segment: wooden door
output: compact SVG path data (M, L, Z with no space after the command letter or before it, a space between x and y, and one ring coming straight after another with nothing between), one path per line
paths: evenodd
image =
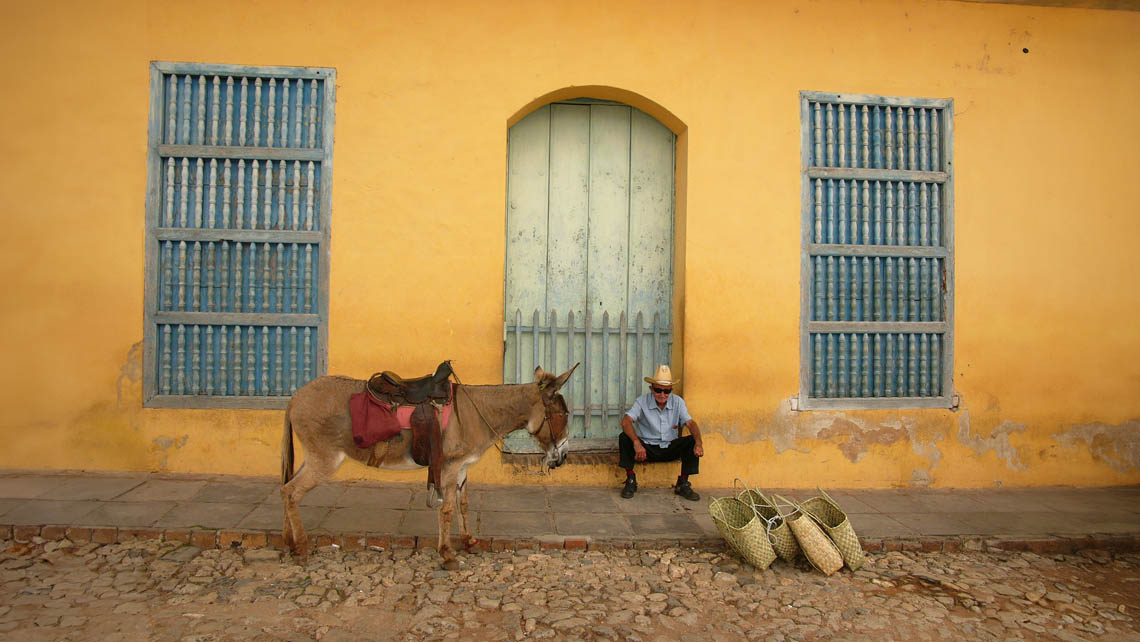
M570 426L573 449L610 449L616 442L621 415L642 390L641 379L657 363L668 363L672 340L674 133L650 116L628 105L591 101L547 104L510 128L505 297L504 382L529 381L535 364L556 372L582 361L565 393L574 413ZM510 448L525 450L530 438L520 434L507 441Z

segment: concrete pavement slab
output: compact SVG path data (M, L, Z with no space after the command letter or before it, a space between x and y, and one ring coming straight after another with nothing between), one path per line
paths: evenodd
M1134 501L1120 501L1128 495L1093 491L1061 490L1051 496L1047 501L1050 508L1060 511L1085 513L1090 512L1109 511L1123 513L1140 514L1140 502Z
M552 510L559 514L566 513L606 513L617 512L616 498L620 500L620 496L607 489L580 487L550 487L547 492Z
M283 509L280 504L276 505L262 504L255 508L237 523L236 528L252 530L268 530L280 533L283 526ZM303 524L306 529L316 526L332 510L326 506L307 506L301 505L299 511Z
M917 536L917 532L909 526L903 524L889 516L876 513L870 514L866 513L848 514L849 523L859 537L879 539L886 538L912 538Z
M860 492L858 499L864 504L881 513L917 513L928 512L928 508L924 500L925 494L919 495L913 495L903 490L869 490ZM793 499L800 501L807 499L815 494L799 492Z
M172 501L129 502L114 501L112 502L100 502L95 510L73 520L72 524L86 526L146 527L153 525L177 504Z
M426 536L438 536L438 511L416 510L403 511L403 518L400 524L398 534L403 535ZM479 515L473 512L469 515L473 523L469 525L474 534L479 534ZM451 524L451 533L460 534L459 519L454 517Z
M12 509L24 504L27 501L23 499L0 499L0 521L3 521L3 516Z
M957 534L1005 536L1025 536L1040 535L1064 532L1072 528L1083 531L1086 526L1077 524L1063 513L1045 510L1046 511L985 511L974 513L963 513L958 516L966 522ZM892 515L901 521L902 516Z
M959 489L952 492L968 498L979 505L981 511L1000 512L1026 512L1049 511L1055 510L1050 504L1050 499L1054 493L1029 489Z
M274 479L209 475L6 472L0 471L0 524L27 525L232 529L236 528L280 533L282 516L278 483ZM966 536L1024 538L1061 537L1082 539L1090 535L1140 536L1140 486L1090 489L1062 488L998 489L838 489L828 492L847 513L856 532L864 539L906 539ZM703 499L692 503L676 497L670 487L642 487L633 499L621 499L618 486L593 487L521 485L501 486L476 485L470 489L472 529L477 536L516 538L567 537L632 537L638 540L718 537L707 507L715 497L736 497L740 488L697 488ZM331 480L306 495L301 508L305 526L313 531L431 537L437 534L437 511L424 506L426 492L421 482L387 483ZM818 495L815 489L760 489L801 500ZM59 490L69 497L93 497L85 500L61 499ZM452 521L452 534L459 534L457 515Z
M539 486L506 486L502 487L485 487L469 490L471 507L478 511L489 510L530 511L549 511L550 507L548 503L546 488ZM421 489L417 491L412 501L412 506L417 508L422 505L427 492ZM477 494L478 498L473 497Z
M211 503L215 502L224 503L260 503L264 501L270 501L271 494L277 495L279 500L279 486L268 482L226 481L210 481L193 497L193 501Z
M558 534L565 536L586 536L597 537L620 536L632 536L634 533L625 516L619 513L610 512L605 514L593 513L566 513L560 512L554 515L555 529Z
M680 498L673 493L672 489L650 488L640 490L631 498L620 498L620 490L613 490L614 503L619 511L626 514L676 514L697 511L707 511L707 498L703 496L701 502L691 502Z
M330 507L336 505L348 488L342 483L330 483L326 482L311 490L303 496L300 506L323 506ZM268 485L269 492L260 503L270 504L281 508L283 502L280 492L281 486L277 484Z
M73 480L65 476L45 475L20 475L16 476L6 476L0 477L0 498L35 498L60 499L54 495L55 489Z
M381 533L391 533L396 532L405 511L389 509L376 509L358 505L359 506L332 508L320 521L317 526L322 529L332 532L362 533L366 532Z
M904 513L892 514L890 518L912 531L915 535L922 536L955 535L962 534L987 534L973 532L970 520L971 513L958 512L950 513ZM868 533L867 537L884 537L880 534L872 535ZM856 534L863 535L862 531L856 529ZM871 527L872 532L877 529ZM882 517L878 521L883 522Z
M117 497L117 501L182 501L192 499L208 482L204 480L173 480L151 479Z
M971 497L952 491L943 490L939 489L925 492L920 496L908 495L918 500L924 508L924 512L935 513L975 512L983 510L983 505Z
M1063 513L1061 522L1062 526L1056 532L1084 532L1117 534L1136 533L1140 532L1140 515L1133 513L1107 512L1081 513Z
M526 511L484 511L480 513L478 534L492 536L526 537L555 534L554 527L551 514L546 512Z
M840 507L848 515L860 513L879 513L879 511L860 499L860 491L854 490L839 490L835 491L827 490L827 492Z
M350 486L335 500L334 505L338 507L359 506L366 506L372 508L395 509L407 509L411 507L412 489L407 487L361 486Z
M56 487L52 494L54 498L62 500L110 500L121 495L145 482L145 477L137 476L121 477L85 476L72 479Z
M701 531L701 534L706 537L712 537L719 536L719 532L714 521L709 513L707 511L703 512L695 512L691 515L693 520Z
M73 501L41 500L33 499L27 500L21 505L13 508L4 515L4 522L17 525L25 524L32 525L68 525L99 507L99 502L93 501Z
M689 515L679 514L627 514L626 517L630 523L635 536L693 537L702 535L702 530Z
M245 503L198 502L179 503L154 523L155 526L165 528L233 528L254 510L254 504Z
M469 482L467 486L467 499L473 511L547 511L551 510L546 492L550 489L539 486L510 487L481 485L473 485ZM412 500L412 509L420 509L423 505L423 485L417 485L417 492ZM504 494L505 489L522 488L527 489L526 493L512 493Z

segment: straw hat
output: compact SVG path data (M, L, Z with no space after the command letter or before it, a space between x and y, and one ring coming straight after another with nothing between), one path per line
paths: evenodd
M644 378L645 382L662 386L673 386L680 381L681 378L673 379L670 367L663 364L658 366L653 376Z

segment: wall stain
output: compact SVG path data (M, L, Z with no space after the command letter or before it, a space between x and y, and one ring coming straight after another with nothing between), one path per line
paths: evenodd
M835 417L831 426L818 434L817 438L836 442L840 451L853 463L858 463L874 445L889 446L899 442L909 442L914 453L930 459L929 467L917 468L912 471L911 482L912 486L927 486L935 480L930 472L936 468L943 456L936 443L944 438L943 433L939 432L933 436L929 442L924 442L918 433L917 423L913 418L904 417L897 421L885 422L872 429L860 428L858 424L843 417Z
M935 482L934 473L944 456L939 443L947 438L946 432L938 428L938 421L924 423L921 430L917 419L898 413L895 418L852 416L843 411L814 411L802 413L791 410L791 398L782 401L775 412L746 427L737 420L730 426L718 426L729 443L743 444L761 440L770 440L777 454L790 450L806 454L812 451L806 441L823 441L835 446L852 463L860 463L874 446L887 447L907 441L914 453L929 460L929 465L914 469L909 480L912 486L926 486ZM1116 473L1125 474L1140 471L1140 419L1133 419L1117 425L1098 423L1071 425L1051 436L1062 447L1085 449L1094 460L1110 467ZM958 410L957 441L980 456L992 451L1008 470L1024 473L1031 468L1011 439L1014 434L1032 432L1027 424L1004 419L984 435L973 433L971 410L964 403ZM1000 399L988 394L981 399L981 410L974 412L983 425L990 423L982 418L998 419L1002 413ZM1048 448L1035 453L1042 459L1047 457Z
M989 43L982 43L982 50L980 55L976 61L956 61L953 65L955 69L970 71L976 71L984 74L1005 75L1010 76L1015 75L1016 71L996 64L994 58L989 49ZM1016 47L1019 54L1020 52L1020 47Z
M117 397L116 404L116 409L123 409L123 390L125 382L134 383L138 382L142 372L142 363L143 343L140 341L131 346L124 364L120 369L120 373L116 381L116 393Z
M184 434L180 439L176 439L166 436L160 436L154 439L153 442L162 454L162 459L159 465L159 470L165 470L167 466L168 457L171 448L181 449L185 446L189 438L189 434Z
M930 464L928 468L917 468L912 471L911 480L911 485L916 487L929 486L934 480L931 471L935 469L941 461L942 453L936 444L945 438L943 433L939 432L933 436L929 443L922 441L915 429L908 431L911 441L913 450L917 455L929 458Z
M1093 458L1100 462L1108 464L1116 473L1126 473L1140 469L1140 420L1131 420L1116 426L1107 425L1100 422L1070 427L1062 433L1053 435L1053 438L1063 445L1071 447L1077 446L1079 442L1084 442Z
M990 437L982 437L971 434L970 411L965 408L960 409L959 425L957 437L959 442L981 455L988 451L993 450L1001 460L1005 461L1008 468L1015 471L1027 471L1026 465L1021 462L1017 449L1011 444L1009 436L1014 433L1027 431L1028 426L1006 420L993 429Z
M837 447L852 463L858 463L867 452L868 448L874 445L889 446L908 437L907 432L901 425L891 426L881 426L875 429L868 430L862 429L855 423L842 417L835 417L831 426L818 434L819 439L834 441L838 441Z
M714 419L711 423L729 444L742 444L764 440L770 441L778 455L788 450L808 454L812 448L803 442L808 440L825 441L837 447L851 463L859 463L874 446L889 446L908 441L914 453L930 460L929 465L913 470L910 483L915 486L924 486L933 483L932 471L940 464L943 454L937 443L945 439L945 431L937 430L926 440L915 417L901 416L880 420L849 416L845 411L821 411L797 412L792 410L792 397L782 401L774 413L758 420L746 428L735 418L727 421ZM876 413L882 417L882 411L858 411Z

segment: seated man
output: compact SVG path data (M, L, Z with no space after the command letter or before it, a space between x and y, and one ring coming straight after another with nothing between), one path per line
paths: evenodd
M681 379L673 380L669 366L660 364L652 378L645 376L645 381L650 384L650 392L638 397L631 408L621 419L623 433L619 435L620 466L626 470L627 477L621 494L622 498L631 498L637 490L637 482L633 467L635 461L659 462L681 460L681 473L674 488L675 494L692 501L699 501L699 494L693 490L688 477L699 473L699 458L704 455L699 427L690 415L683 398L672 394L673 385ZM685 437L680 436L681 426L688 427L690 435Z

